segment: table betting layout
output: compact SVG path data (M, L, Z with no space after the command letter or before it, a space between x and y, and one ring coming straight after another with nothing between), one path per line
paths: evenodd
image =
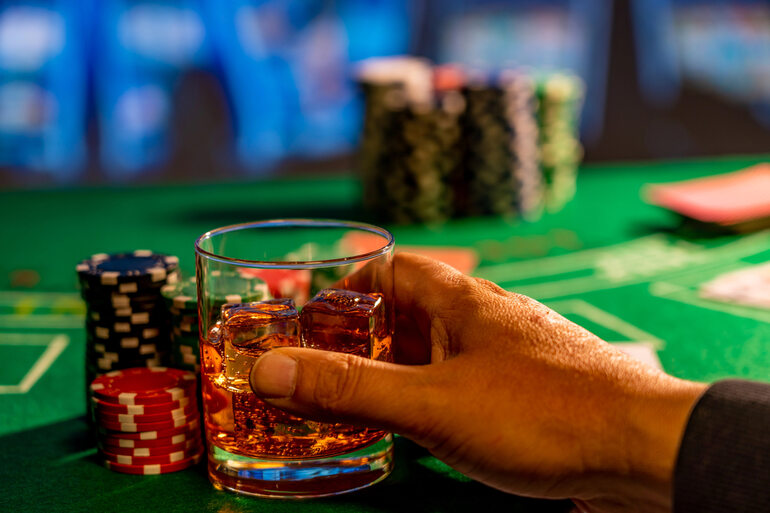
M0 330L0 451L3 455L1 507L5 511L192 511L396 511L413 501L418 510L460 511L504 508L510 511L569 511L568 501L544 501L507 495L466 478L405 438L395 438L395 471L385 481L365 490L328 499L269 502L218 491L209 484L203 463L167 475L139 476L112 472L100 463L86 416L86 320L75 265L94 254L127 252L142 249L177 257L179 269L188 276L194 273L193 241L202 233L219 226L260 219L310 217L375 221L362 217L359 183L348 175L333 177L293 178L258 182L117 188L109 187L1 192ZM732 377L767 380L770 354L764 347L770 336L770 310L704 298L701 286L722 275L766 262L770 256L770 232L712 236L686 229L672 213L644 203L639 194L644 184L681 180L737 170L763 160L760 156L728 159L582 166L578 180L577 197L561 211L533 222L497 217L466 218L435 225L385 225L394 233L397 245L436 251L461 248L475 252L479 261L471 274L494 281L506 289L529 295L630 353L681 378L703 381Z

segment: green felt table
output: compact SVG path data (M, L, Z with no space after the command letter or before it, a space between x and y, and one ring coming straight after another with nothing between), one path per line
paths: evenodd
M295 502L245 498L211 488L202 466L175 474L143 477L118 474L99 466L85 420L83 306L76 291L75 263L91 254L144 248L180 256L182 270L193 272L193 240L204 231L226 224L277 217L363 218L358 183L350 176L216 184L0 192L0 426L0 510L5 511L119 511L141 509L149 511L390 511L408 509L427 511L461 511L500 508L512 511L568 511L569 503L511 497L472 481L450 469L404 438L396 440L395 471L388 479L371 488L335 498ZM496 218L463 219L436 226L390 226L399 245L452 245L474 248L482 258L475 274L495 281L505 288L533 296L610 341L649 344L667 371L683 378L710 381L730 376L767 380L770 376L770 311L709 302L698 297L699 284L723 272L770 260L770 233L711 237L681 231L674 215L641 202L640 189L645 183L670 181L735 170L768 158L747 157L695 161L585 166L580 173L577 198L564 210L532 223Z

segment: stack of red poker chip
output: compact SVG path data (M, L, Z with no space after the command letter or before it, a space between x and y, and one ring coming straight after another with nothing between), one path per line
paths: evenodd
M196 377L194 373L177 369L137 367L108 373L93 380L90 387L94 421L97 427L99 454L106 467L119 472L144 475L169 473L185 469L197 463L202 456L203 448L200 432L200 416L196 396Z

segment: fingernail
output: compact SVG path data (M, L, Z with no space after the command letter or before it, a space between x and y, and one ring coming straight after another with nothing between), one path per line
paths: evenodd
M297 362L292 358L280 353L267 352L258 359L251 370L250 379L251 388L256 395L265 398L274 398L291 397L294 391L297 371Z

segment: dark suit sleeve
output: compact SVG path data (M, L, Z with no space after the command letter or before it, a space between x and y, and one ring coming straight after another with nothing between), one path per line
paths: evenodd
M770 512L770 385L738 380L728 380L715 383L709 387L693 408L680 447L673 480L673 513L711 513Z

